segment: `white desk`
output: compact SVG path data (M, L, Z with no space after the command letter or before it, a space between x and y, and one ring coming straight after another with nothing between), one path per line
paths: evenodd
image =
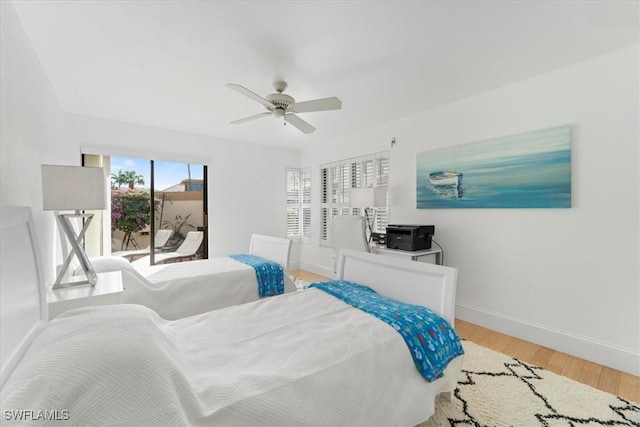
M407 258L416 261L428 262L427 257L435 255L435 264L442 265L442 251L439 247L435 248L413 251L409 251L397 249L391 249L383 246L371 245L371 252L382 255L403 258Z
M48 288L47 297L49 316L49 321L64 312L72 309L97 305L103 305L118 304L122 303L122 297L124 290L120 271L113 272L101 273L96 274L98 279L95 287L88 285L80 285L71 287L61 288L54 290L50 287Z

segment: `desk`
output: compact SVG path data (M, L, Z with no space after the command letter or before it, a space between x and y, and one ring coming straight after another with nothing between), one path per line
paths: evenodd
M82 285L71 287L61 288L54 290L48 286L47 298L49 315L49 321L60 314L71 309L97 305L101 305L118 304L122 303L123 285L120 271L113 271L115 272L97 273L98 280L95 287L88 285Z
M409 251L397 249L391 249L383 246L371 245L371 252L386 256L389 256L401 258L407 258L416 261L420 261L427 262L421 259L431 255L435 255L435 263L442 266L442 251L439 247L437 248L426 249L414 251Z

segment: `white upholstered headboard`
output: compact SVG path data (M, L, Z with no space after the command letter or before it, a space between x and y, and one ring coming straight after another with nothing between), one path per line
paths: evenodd
M349 250L342 250L338 262L338 278L369 286L382 295L408 303L421 305L429 308L444 318L453 326L454 324L455 297L457 277L457 269L449 267L374 254L365 252Z
M0 387L2 387L32 342L46 324L47 314L46 295L38 258L37 241L31 215L31 210L27 207L2 207L0 215L1 224L0 281L0 367Z
M291 244L291 240L288 239L262 235L257 234L253 234L251 238L249 253L278 263L288 272Z

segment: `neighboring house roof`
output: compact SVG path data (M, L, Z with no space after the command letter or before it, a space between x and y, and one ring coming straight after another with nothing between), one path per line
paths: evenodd
M204 180L200 179L184 179L179 183L162 190L162 192L183 192L187 191L187 186L189 182L190 182L193 189L195 189L191 191L197 191L201 192Z

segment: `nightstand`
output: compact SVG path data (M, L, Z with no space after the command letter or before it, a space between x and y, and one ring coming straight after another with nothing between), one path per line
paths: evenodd
M70 287L53 290L51 287L48 288L47 297L49 316L49 321L65 311L77 308L99 305L103 305L118 304L122 303L122 297L124 290L120 271L101 273L97 274L98 279L95 287L88 285Z

